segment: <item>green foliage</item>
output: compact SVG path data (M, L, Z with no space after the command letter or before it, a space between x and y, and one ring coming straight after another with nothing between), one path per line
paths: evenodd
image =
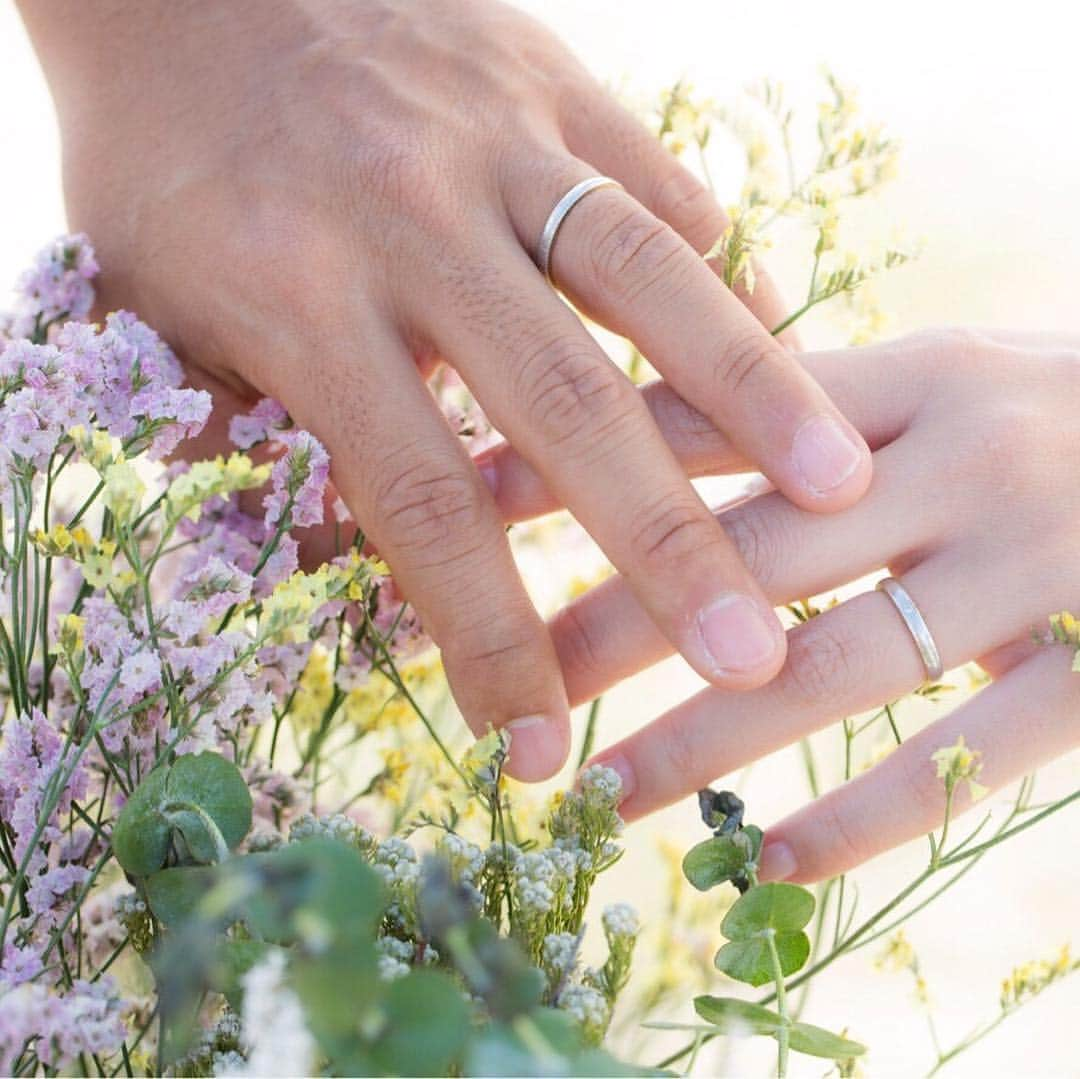
M195 755L186 755L155 769L136 787L117 819L112 838L113 850L122 868L133 877L147 877L171 862L206 864L221 862L244 838L252 825L252 799L239 768L218 754L205 752Z
M745 893L727 911L720 928L729 941L715 954L715 967L735 980L757 987L774 982L778 1010L733 998L699 996L694 1002L699 1015L727 1035L768 1035L778 1042L778 1075L785 1075L788 1050L842 1061L864 1053L865 1047L815 1026L792 1021L787 1008L785 979L805 966L812 947L804 928L814 915L816 904L813 894L801 886L784 882L757 883L756 864L763 833L752 825L742 825L742 803L732 793L707 790L698 793L705 825L719 829L715 836L691 849L682 863L686 878L702 892L728 881ZM738 806L738 813L716 814L716 806Z

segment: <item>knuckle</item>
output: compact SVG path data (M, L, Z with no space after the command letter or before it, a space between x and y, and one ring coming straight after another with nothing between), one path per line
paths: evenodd
M596 632L596 626L580 609L579 604L571 604L558 613L551 623L551 631L568 687L577 678L584 676L586 681L603 671L603 637Z
M552 446L579 440L588 432L595 438L604 435L631 418L639 403L631 386L614 367L585 348L577 338L560 337L546 342L528 353L519 365L519 397L547 443Z
M912 831L930 830L939 824L944 812L945 801L944 786L937 778L933 762L918 754L897 752L893 758L898 768L903 805L897 807L898 814L908 820Z
M709 190L692 175L679 166L675 166L670 173L658 185L653 202L658 216L669 224L679 233L701 254L707 251L722 233L727 223L726 216Z
M460 557L470 546L480 546L480 527L485 523L483 505L469 476L418 455L410 455L399 462L392 458L387 464L383 481L375 493L375 513L379 519L382 542L388 547L407 554L423 553L436 559L449 560Z
M750 575L764 588L768 589L771 584L784 570L784 547L780 514L773 515L771 523L767 525L761 513L749 507L741 507L722 513L720 523L737 550Z
M631 549L636 552L645 572L651 574L670 574L673 567L683 567L689 558L697 557L702 550L715 550L722 534L715 521L696 501L688 497L668 495L648 506L637 515L630 532Z
M621 207L618 214L602 223L597 241L590 245L590 271L595 283L601 290L614 292L623 302L631 302L640 295L656 288L666 281L670 282L679 262L686 254L685 244L670 226L635 207L629 211Z
M687 787L702 785L713 777L709 771L710 763L708 759L702 752L698 739L694 737L688 725L677 723L670 723L659 733L661 753L664 764L663 772L669 776L678 777L680 783Z
M859 641L835 625L825 616L820 616L789 634L787 663L782 677L800 705L838 704L849 696L852 688L862 681L862 647Z
M714 366L714 374L720 390L734 397L755 380L774 359L775 349L779 347L762 331L755 333L748 333L738 336L724 347L723 353Z

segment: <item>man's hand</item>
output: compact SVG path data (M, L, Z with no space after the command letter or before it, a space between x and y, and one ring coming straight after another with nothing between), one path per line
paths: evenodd
M441 359L456 367L499 430L605 550L667 642L717 685L743 689L762 684L781 668L785 644L779 622L730 541L699 499L636 392L538 272L531 259L547 216L562 195L585 176L607 173L625 186L594 191L570 212L553 249L553 276L574 303L637 344L669 382L801 508L825 512L848 506L866 490L871 468L867 446L806 373L727 290L699 255L722 233L725 218L707 191L614 102L547 31L512 9L486 0L255 0L151 5L140 0L25 0L23 12L54 89L64 138L66 187L73 226L90 233L101 256L105 302L134 307L177 348L194 382L246 398L271 394L329 447L336 486L439 642L455 697L474 731L511 726L514 772L539 779L562 765L568 746L568 708L555 650L516 573L493 495L440 414L423 380ZM770 326L783 315L767 287L753 301Z

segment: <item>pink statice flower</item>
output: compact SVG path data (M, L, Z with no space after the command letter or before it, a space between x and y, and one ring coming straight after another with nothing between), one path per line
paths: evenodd
M247 450L259 443L277 438L279 433L290 427L290 420L287 412L282 404L271 398L264 398L258 402L250 413L233 416L230 421L229 436L232 442L241 450Z
M324 514L324 498L329 475L329 456L320 442L308 432L300 430L282 436L281 440L286 447L286 451L274 464L271 476L271 490L264 499L268 526L278 525L286 511L291 522L300 528L321 524Z
M87 316L93 304L94 290L91 282L99 270L93 248L84 234L60 236L39 252L32 266L22 274L17 283L15 308L3 322L6 335L13 338L40 336L50 324L62 318L79 320Z
M36 982L26 982L0 995L0 1074L14 1074L16 1062L26 1049L33 1051L41 1063L51 1069L64 1070L85 1053L103 1056L118 1052L127 1034L124 1018L124 1006L118 997L113 979L107 976L95 982L75 980L68 992L62 994Z

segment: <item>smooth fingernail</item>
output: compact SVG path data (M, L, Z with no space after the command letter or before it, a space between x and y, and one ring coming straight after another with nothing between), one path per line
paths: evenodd
M528 782L549 778L561 765L562 759L556 760L562 741L558 723L550 717L543 715L531 715L516 719L506 724L505 730L511 735L508 769L515 778Z
M702 642L716 673L751 671L763 667L774 659L778 651L778 630L774 628L765 612L750 597L737 593L729 593L718 598L698 615L698 626Z
M759 875L763 880L778 881L785 880L794 875L798 867L794 853L789 845L782 841L778 841L764 846L759 859Z
M862 457L862 449L835 419L827 415L817 415L805 421L795 433L792 449L793 460L805 487L815 495L825 494L839 486L855 472Z

